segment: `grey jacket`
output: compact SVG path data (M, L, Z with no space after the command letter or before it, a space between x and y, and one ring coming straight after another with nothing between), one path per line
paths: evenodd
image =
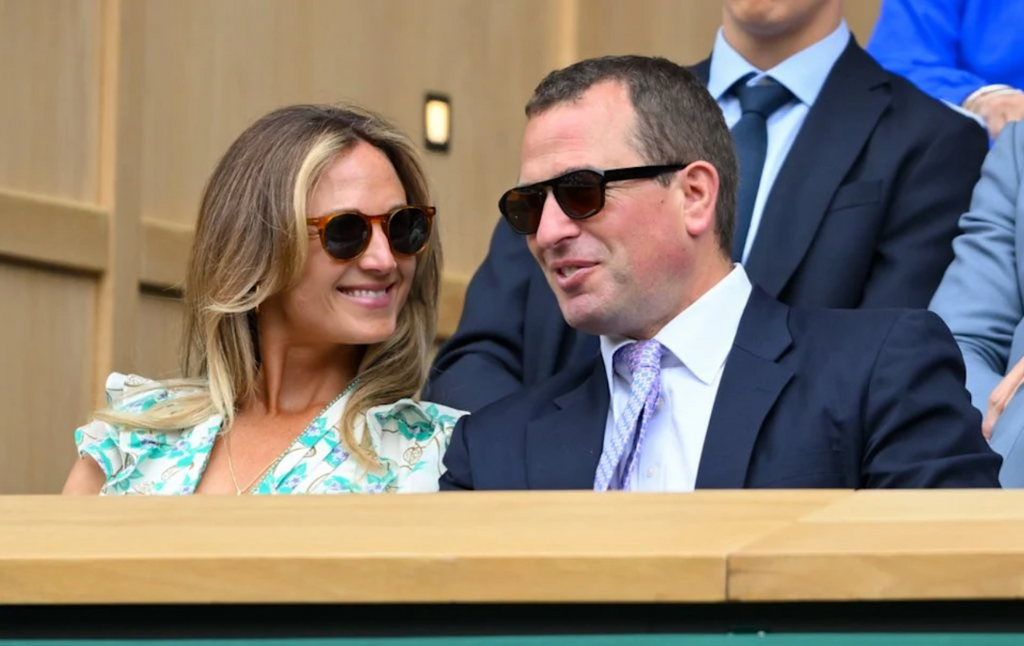
M988 397L1006 373L1024 357L1024 123L1011 123L1006 126L984 162L981 178L974 189L970 210L960 218L961 232L953 243L955 256L929 306L949 325L963 354L967 370L967 386L975 406L985 414ZM1024 392L1023 388L1006 408L993 430L991 446L1005 458L1000 478L1004 487L1024 487Z

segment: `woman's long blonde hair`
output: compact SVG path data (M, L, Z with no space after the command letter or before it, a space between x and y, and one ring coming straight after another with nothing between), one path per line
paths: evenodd
M182 379L162 382L156 386L173 390L175 395L141 412L102 410L96 418L126 427L165 430L188 428L218 414L224 419L222 429L229 429L239 404L257 396L260 359L255 308L268 297L294 285L301 277L309 246L305 211L319 179L335 158L362 140L376 147L388 156L405 190L408 204L430 205L428 185L413 143L396 127L380 116L355 106L297 105L278 109L255 122L237 138L217 164L204 190L184 287L184 325L181 353ZM357 442L354 434L357 417L373 407L415 395L423 382L435 333L441 257L439 237L434 227L427 247L418 257L410 293L399 314L396 332L382 343L367 347L358 369L358 378L339 428L348 449L365 462L377 462L365 441Z

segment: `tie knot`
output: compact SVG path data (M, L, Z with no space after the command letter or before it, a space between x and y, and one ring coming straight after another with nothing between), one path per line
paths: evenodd
M631 374L636 374L638 370L645 369L660 371L660 363L663 347L658 341L652 339L632 343L623 347L616 352L618 360L625 361Z
M764 77L761 82L755 85L746 85L751 75L747 75L739 80L732 88L732 92L738 99L743 113L754 112L767 119L771 114L791 100L793 96L791 92L783 86L769 77Z

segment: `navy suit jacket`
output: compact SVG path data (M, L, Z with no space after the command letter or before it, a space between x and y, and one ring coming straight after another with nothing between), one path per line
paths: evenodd
M975 122L932 99L903 79L883 70L852 40L835 64L775 180L745 269L753 282L785 304L829 308L926 307L953 256L958 217L966 210L988 146L986 132ZM437 356L423 396L470 412L528 385L539 383L562 368L595 358L598 341L565 325L554 295L522 238L499 221L487 257L470 283L459 328ZM710 65L706 60L691 70L706 83Z
M699 464L697 488L860 488L997 487L1001 457L989 448L980 431L981 418L964 387L964 364L950 332L935 314L922 310L813 310L787 307L755 287L746 307L722 375ZM600 356L588 364L563 371L545 383L503 399L459 420L444 460L447 470L439 482L443 490L591 489L603 444L609 406L607 379Z

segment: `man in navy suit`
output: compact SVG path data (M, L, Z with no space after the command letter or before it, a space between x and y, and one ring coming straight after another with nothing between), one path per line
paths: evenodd
M733 260L738 171L733 143L721 111L702 83L687 70L664 59L629 56L586 60L547 76L528 103L519 184L501 196L500 209L511 229L522 235L556 297L567 324L599 338L599 356L461 419L444 460L443 489L580 489L684 492L698 488L997 487L1001 458L989 448L980 431L981 420L964 386L964 365L952 335L937 316L925 310L889 309L841 310L790 308L750 282L743 266Z
M844 308L926 307L952 257L958 217L966 210L988 145L985 131L978 124L925 95L904 79L884 71L856 43L842 19L840 0L805 0L798 2L724 1L723 24L710 58L691 69L717 100L742 152L750 149L741 140L747 134L742 97L747 89L774 82L786 91L765 120L767 144L756 161L747 165L740 188L739 224L733 258L743 264L751 280L770 295L789 305ZM597 356L598 339L564 325L553 296L522 239L500 221L493 237L489 254L471 282L459 328L437 356L424 396L469 411L545 379L565 367Z

